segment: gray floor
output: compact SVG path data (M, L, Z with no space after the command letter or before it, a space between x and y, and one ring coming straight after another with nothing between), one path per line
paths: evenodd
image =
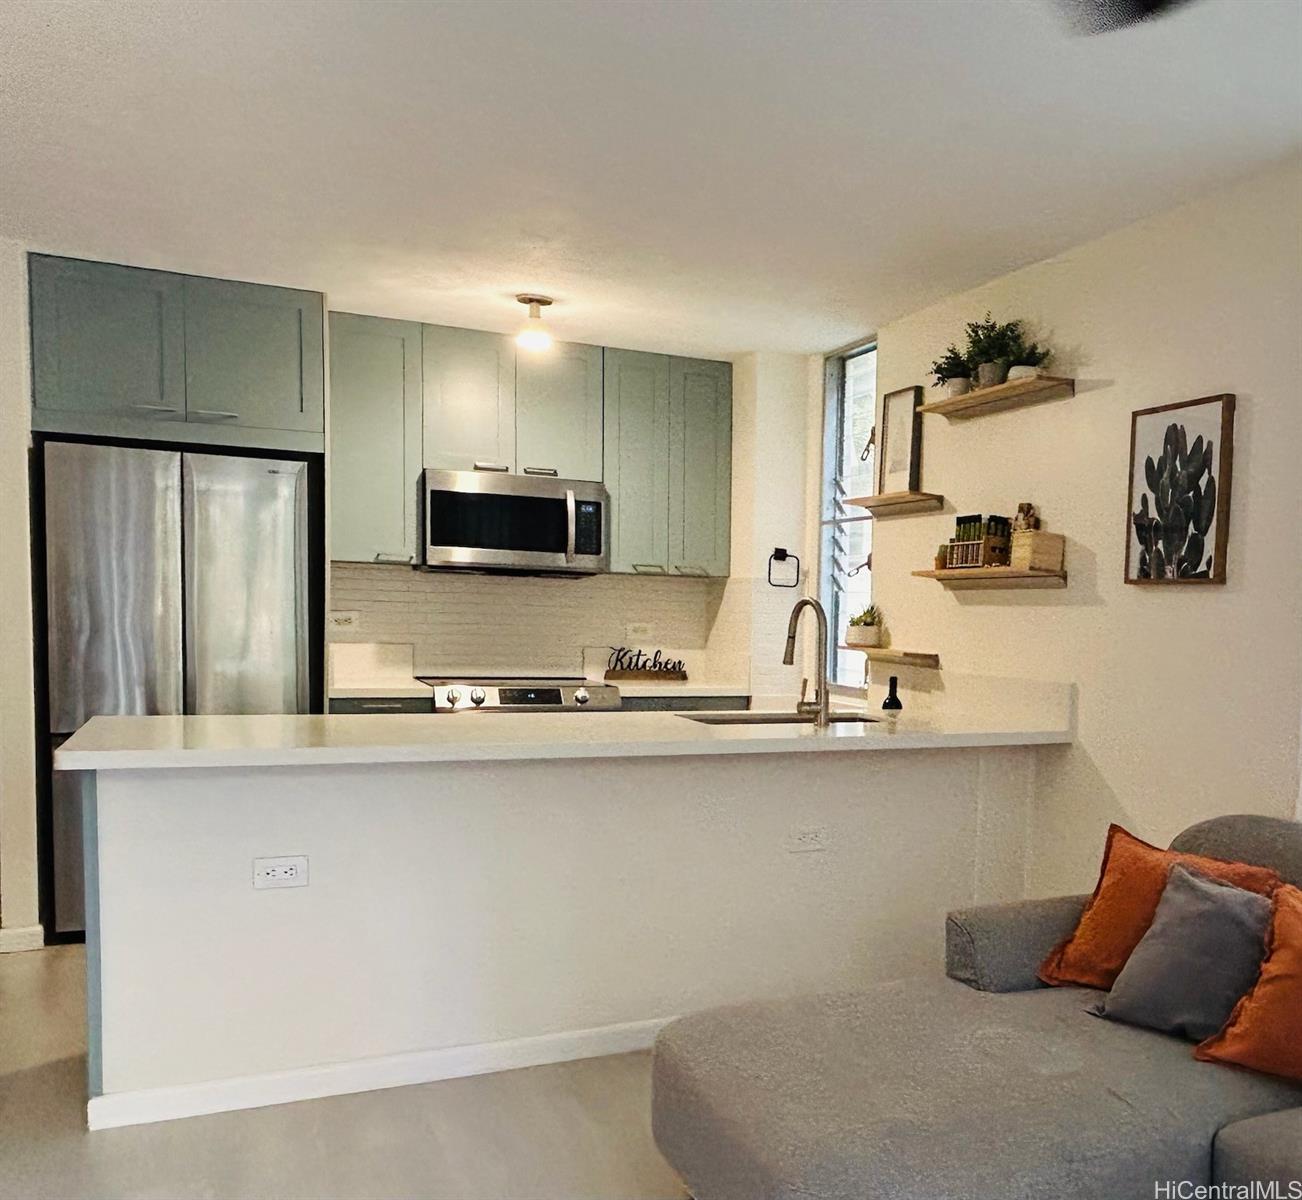
M626 1055L239 1112L89 1133L84 1126L85 1081L82 950L76 946L0 956L0 1198L97 1198L272 1197L446 1198L450 1200L676 1200L686 1195L652 1144L649 1127L649 1055Z

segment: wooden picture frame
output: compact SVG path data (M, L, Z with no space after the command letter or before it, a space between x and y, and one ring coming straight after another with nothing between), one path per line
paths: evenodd
M1235 394L1220 394L1132 412L1131 426L1124 582L1142 585L1225 584L1231 499Z
M903 492L915 492L919 490L923 391L920 385L895 390L883 396L876 444L877 466L876 494L881 495Z

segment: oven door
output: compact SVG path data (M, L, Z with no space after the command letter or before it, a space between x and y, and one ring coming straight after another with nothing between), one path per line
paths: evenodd
M600 483L491 473L426 470L423 477L424 564L427 568L572 574L590 574L608 571L607 491Z

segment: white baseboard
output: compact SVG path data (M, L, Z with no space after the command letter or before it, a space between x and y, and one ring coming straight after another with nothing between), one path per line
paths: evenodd
M36 950L45 947L43 926L37 925L10 927L0 927L0 953Z
M174 1086L113 1093L92 1097L87 1106L88 1127L93 1130L131 1125L393 1087L633 1051L650 1047L658 1031L671 1017L503 1041L460 1046Z

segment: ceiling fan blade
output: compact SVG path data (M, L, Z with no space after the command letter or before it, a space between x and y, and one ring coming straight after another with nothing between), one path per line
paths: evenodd
M1107 32L1157 18L1192 0L1053 0L1074 31L1087 35Z

